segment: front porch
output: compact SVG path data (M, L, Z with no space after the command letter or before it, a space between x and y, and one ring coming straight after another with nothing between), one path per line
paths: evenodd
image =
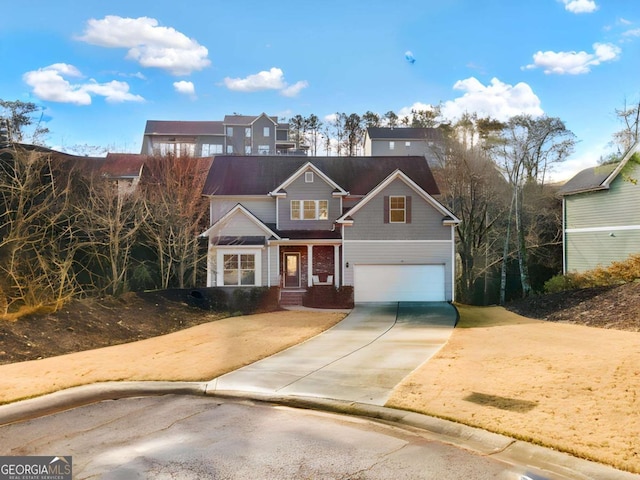
M302 299L308 288L317 285L339 287L341 283L340 269L341 261L341 248L340 244L319 245L315 244L297 245L278 245L279 270L281 301L281 305L302 305Z

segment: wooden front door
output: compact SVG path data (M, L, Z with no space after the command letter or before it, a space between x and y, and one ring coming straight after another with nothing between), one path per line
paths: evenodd
M300 288L300 253L284 253L284 288Z

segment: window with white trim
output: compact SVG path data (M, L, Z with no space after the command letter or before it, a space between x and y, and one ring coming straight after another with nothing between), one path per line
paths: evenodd
M245 148L245 153L246 155L250 155L251 153L251 147L250 145L246 145Z
M291 200L291 220L324 220L328 219L328 200Z
M389 223L406 223L406 198L403 196L389 196Z
M394 150L395 148L395 141L390 141L389 144L389 150Z
M266 126L267 127L263 127L263 136L266 137L270 137L270 127Z
M247 138L251 138L251 128L247 127L245 129L245 137Z
M224 268L223 273L223 286L251 286L256 285L256 254L230 253L223 255Z
M233 135L233 127L227 127L226 130L226 134L228 137L232 137Z
M409 141L405 141L405 146L406 148L410 148L411 146L411 142Z
M223 146L220 144L203 144L201 148L201 156L211 156L217 154L222 154L223 152Z
M231 145L227 145L227 154L232 154L234 153L233 146Z
M268 145L259 145L258 148L258 153L261 155L266 155L270 154L270 146Z
M307 172L305 172L305 183L313 183L314 179L314 175L313 172L309 171Z

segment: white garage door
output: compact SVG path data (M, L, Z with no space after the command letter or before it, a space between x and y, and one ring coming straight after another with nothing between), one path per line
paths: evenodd
M354 265L354 302L422 301L445 301L445 272L444 265Z

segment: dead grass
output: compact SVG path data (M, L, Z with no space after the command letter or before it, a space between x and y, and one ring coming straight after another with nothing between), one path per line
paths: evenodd
M415 411L453 420L554 448L636 473L640 473L640 352L640 333L626 332L532 320L496 307L475 307L459 306L461 319L449 342L437 355L407 378L396 388L387 406Z
M0 366L0 404L33 397L75 386L99 382L127 380L207 381L299 343L329 328L344 318L345 314L337 313L288 311L229 318L208 323L170 334L141 341L31 361L21 362Z

